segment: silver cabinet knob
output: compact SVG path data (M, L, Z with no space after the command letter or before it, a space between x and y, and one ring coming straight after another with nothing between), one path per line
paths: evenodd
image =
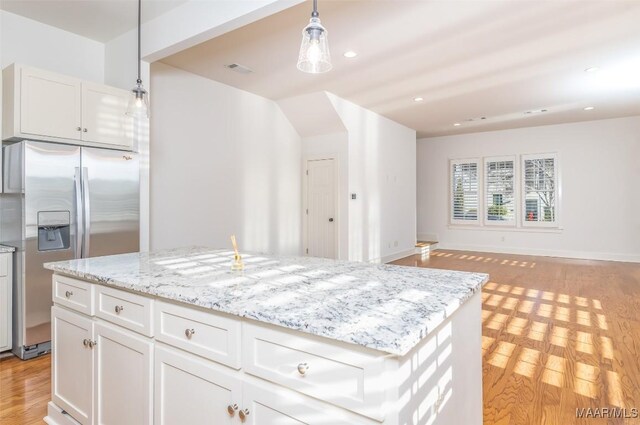
M77 127L76 129L77 131L81 131L83 129L81 127Z
M83 341L83 345L84 347L88 347L89 345L89 340L85 338Z
M244 410L240 410L239 415L240 420L243 422L247 419L246 418L250 413L249 409L242 409Z
M93 349L96 345L97 347L97 342L95 341L89 340L88 343L89 348Z
M239 408L237 404L232 404L234 405L228 405L227 410L228 414L233 417L238 410Z
M87 128L83 128L83 130L81 130L85 133L88 131Z
M116 314L120 314L124 309L124 307L122 306L115 306L115 310Z
M191 339L194 334L195 334L195 330L193 329L186 329L185 332L185 336L189 339Z
M334 218L329 218L329 222L334 222Z
M305 375L309 368L308 364L306 363L300 363L297 367L297 369L300 375Z
M73 295L73 292L71 291L66 291L65 293L65 297L68 299L69 298Z

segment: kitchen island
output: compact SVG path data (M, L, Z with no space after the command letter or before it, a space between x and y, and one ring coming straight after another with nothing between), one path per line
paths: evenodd
M489 277L483 274L327 260L308 257L279 257L243 253L244 271L231 271L234 252L196 247L49 263L45 267L53 271L53 336L52 399L46 421L50 424L227 424L242 423L259 425L292 424L334 425L343 424L482 424L481 345L481 287Z

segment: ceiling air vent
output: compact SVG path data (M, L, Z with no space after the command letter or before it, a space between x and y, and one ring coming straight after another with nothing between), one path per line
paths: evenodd
M245 66L235 63L231 63L233 64L223 65L227 68L235 72L237 72L243 74L248 74L253 72L251 69Z

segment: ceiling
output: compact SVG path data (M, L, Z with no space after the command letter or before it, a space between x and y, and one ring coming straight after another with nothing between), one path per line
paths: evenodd
M303 3L163 59L164 63L276 100L326 90L414 129L423 137L580 121L640 114L640 1L485 0L481 1L387 0L329 0L319 2L320 19L328 30L334 69L326 74L308 75L295 69L302 29L310 15L310 2ZM236 73L223 66L231 63L238 63L254 70L249 74ZM358 52L357 58L347 59L342 55L347 49ZM598 72L584 72L589 67L599 67ZM543 108L546 112L526 114ZM422 102L414 102L415 97L425 98ZM594 110L584 111L587 106L595 106Z
M111 40L137 27L137 0L0 0L0 9L86 37L103 43ZM178 6L188 0L142 0L142 18L144 22L151 20Z

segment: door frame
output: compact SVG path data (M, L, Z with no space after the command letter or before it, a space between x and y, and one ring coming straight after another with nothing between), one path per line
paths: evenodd
M340 259L340 227L341 223L340 210L340 188L341 178L339 170L340 159L340 155L336 153L331 153L327 154L307 154L303 156L302 173L302 197L303 199L301 212L303 229L302 234L303 237L302 256L310 256L307 252L309 239L308 230L308 216L306 213L308 206L308 163L311 161L326 160L333 160L334 184L334 191L335 195L334 202L335 213L334 224L334 239L336 259Z

